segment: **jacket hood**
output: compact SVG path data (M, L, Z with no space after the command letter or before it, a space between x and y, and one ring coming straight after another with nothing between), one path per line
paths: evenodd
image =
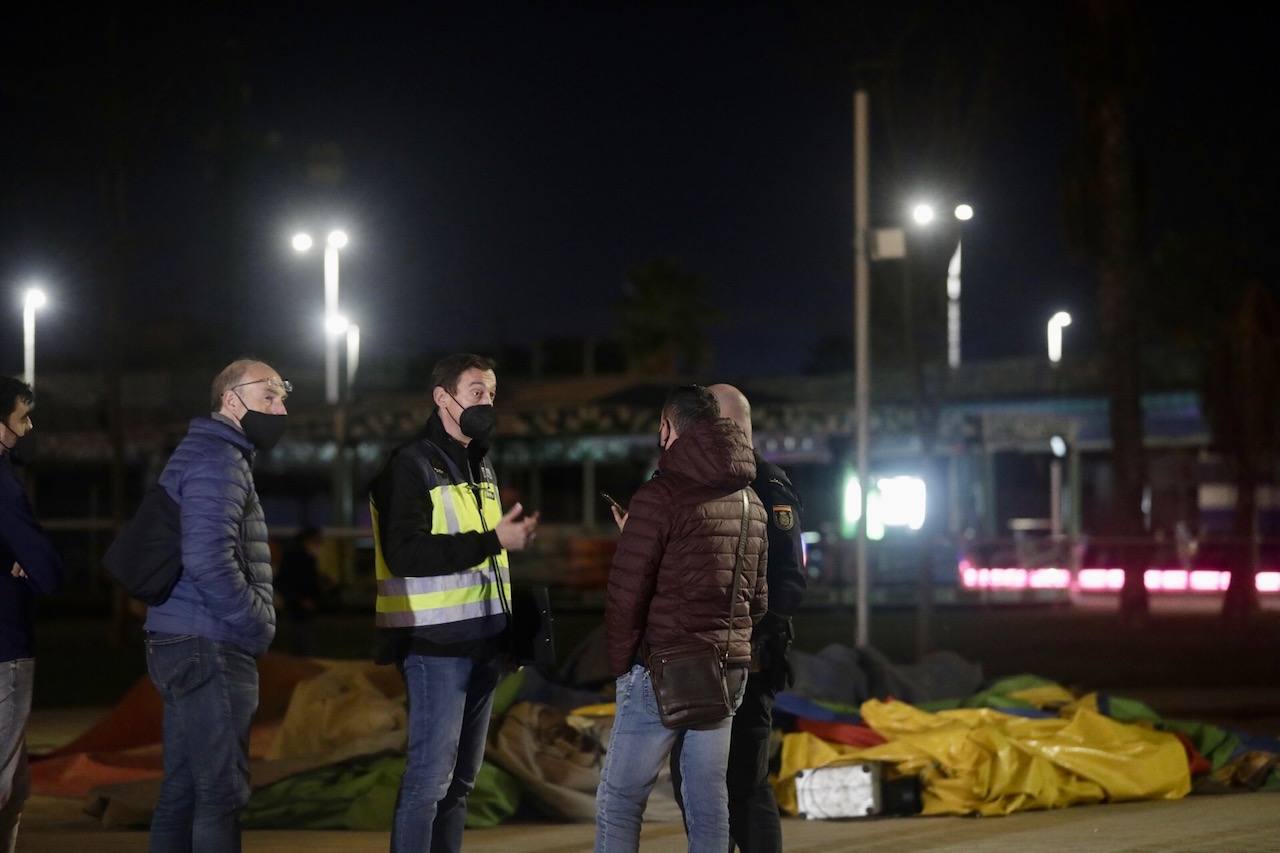
M748 486L756 477L756 465L753 451L741 429L729 419L722 418L712 422L699 423L681 435L662 455L659 461L659 470L665 473L677 473L706 486L734 491Z

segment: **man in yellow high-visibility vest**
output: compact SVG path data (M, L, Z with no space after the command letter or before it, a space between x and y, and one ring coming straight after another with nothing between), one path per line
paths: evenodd
M511 591L506 552L525 548L537 533L538 513L522 517L523 508L518 503L503 515L494 470L486 457L494 425L495 371L491 359L471 354L454 354L439 361L431 373L435 411L418 437L393 451L371 485L370 500L376 550L378 661L397 664L404 678L409 707L408 759L397 802L391 840L392 853L460 850L468 797L481 765L493 696L506 659L503 642L510 618Z

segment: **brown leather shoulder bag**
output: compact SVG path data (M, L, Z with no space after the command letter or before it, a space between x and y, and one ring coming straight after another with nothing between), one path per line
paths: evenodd
M714 642L695 639L650 651L647 663L658 708L664 726L671 729L685 729L718 722L732 715L737 684L731 685L727 662L744 556L749 513L749 501L745 489L741 492L742 506L742 519L735 557L734 573L729 604L729 619L723 648Z

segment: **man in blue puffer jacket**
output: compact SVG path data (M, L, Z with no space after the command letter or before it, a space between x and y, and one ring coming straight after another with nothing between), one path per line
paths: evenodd
M227 366L212 382L212 416L196 418L165 467L159 482L180 508L182 573L168 601L150 609L145 623L148 671L164 701L164 780L151 824L150 851L240 851L239 814L249 799L248 750L250 721L258 702L258 676L255 657L265 652L274 637L275 623L268 532L251 471L255 452L271 448L283 433L286 422L285 400L291 388L269 365L242 359Z

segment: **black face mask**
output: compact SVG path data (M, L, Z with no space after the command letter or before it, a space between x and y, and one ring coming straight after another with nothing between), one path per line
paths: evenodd
M250 409L240 397L241 403L245 405L246 411L240 419L240 425L249 441L258 449L264 451L270 450L277 444L287 430L288 414L277 415L260 412Z
M37 449L36 434L33 429L17 440L14 446L8 449L12 460L15 464L29 466L34 462L37 456Z
M469 438L484 444L488 444L496 425L496 414L493 404L478 404L469 407L465 407L457 422L462 433ZM456 398L450 395L458 405L462 405Z
M36 453L35 430L28 430L26 435L19 437L9 424L5 422L6 432L14 438L12 445L8 443L0 437L0 443L9 454L12 462L19 465L28 465L34 460Z

